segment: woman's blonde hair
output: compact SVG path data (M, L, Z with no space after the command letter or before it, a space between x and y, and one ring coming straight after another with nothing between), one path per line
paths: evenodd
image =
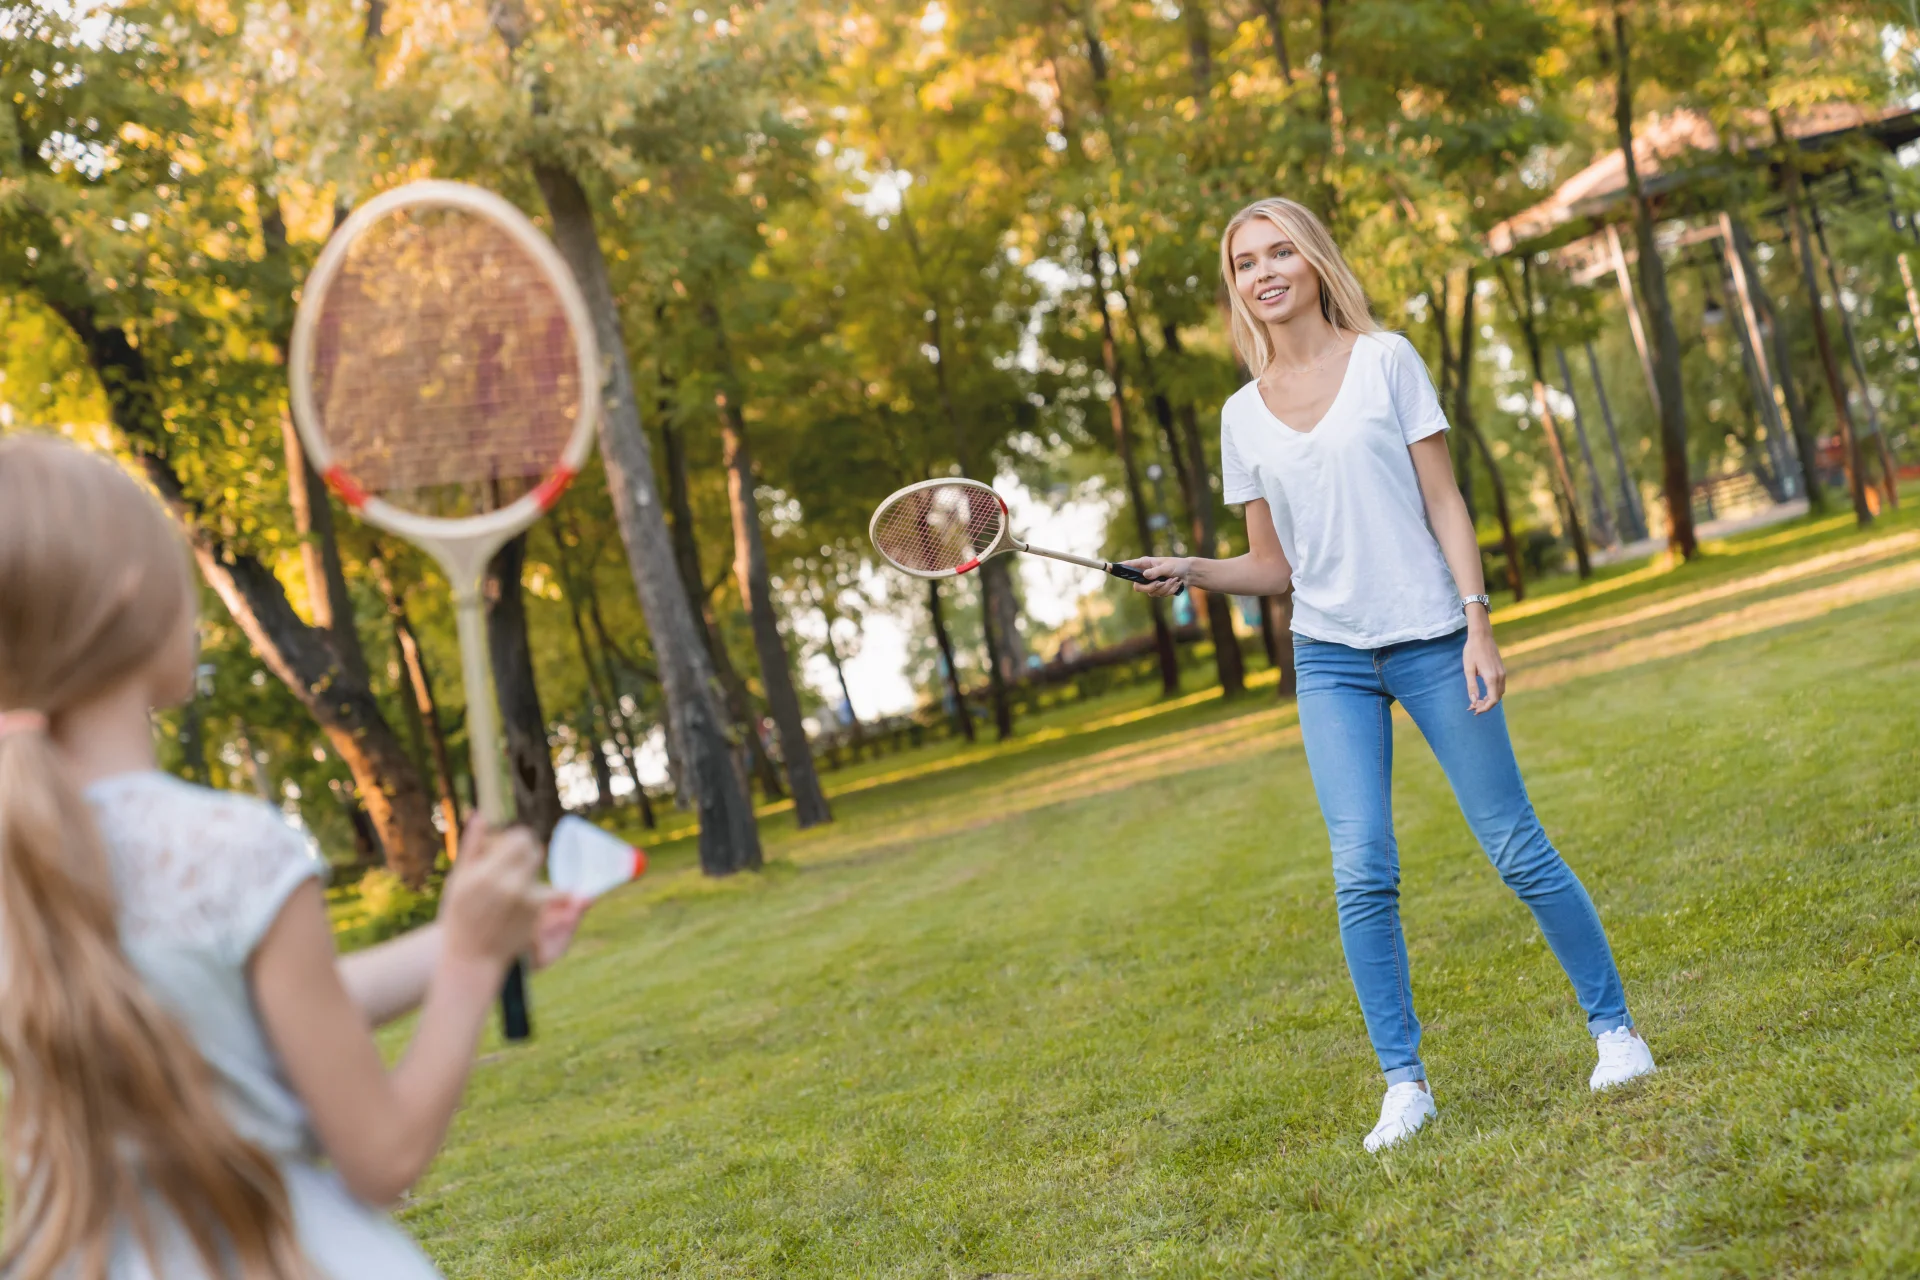
M1224 229L1221 240L1221 269L1229 300L1231 338L1242 361L1256 378L1272 359L1273 350L1266 325L1255 318L1236 287L1231 247L1235 232L1253 220L1262 217L1284 233L1319 277L1321 314L1338 329L1362 334L1380 332L1361 284L1323 223L1311 210L1296 201L1281 197L1270 197L1253 202L1235 213Z
M25 728L0 736L0 1062L10 1079L5 1110L6 1241L0 1273L23 1280L54 1276L105 1277L117 1230L127 1230L151 1252L154 1235L144 1207L150 1196L166 1205L213 1274L284 1280L305 1277L283 1181L271 1157L239 1135L216 1101L214 1074L184 1031L148 990L122 950L112 869L87 804L69 776L47 729ZM181 540L158 504L112 461L49 437L0 439L0 711L39 711L57 728L62 713L137 674L194 604L192 569Z

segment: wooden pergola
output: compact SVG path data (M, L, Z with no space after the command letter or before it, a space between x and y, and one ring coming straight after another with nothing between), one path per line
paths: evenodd
M1681 111L1647 121L1636 131L1633 160L1656 224L1656 244L1664 253L1710 243L1726 297L1762 423L1775 496L1793 497L1806 489L1782 419L1785 346L1777 334L1771 361L1766 320L1770 307L1758 280L1739 206L1746 189L1757 177L1767 190L1781 191L1784 178L1770 118L1757 112L1739 121L1733 134L1697 112ZM1623 152L1615 148L1560 184L1547 198L1490 229L1484 244L1495 259L1517 259L1525 270L1544 252L1577 283L1595 284L1610 275L1618 287L1649 395L1658 404L1654 364L1630 265L1636 251L1622 240L1621 227L1635 218ZM1898 503L1893 487L1895 465L1868 382L1852 316L1827 246L1814 189L1827 179L1858 187L1854 169L1862 145L1889 152L1920 138L1920 110L1830 103L1781 119L1781 138L1796 150L1801 192L1836 301L1852 369L1878 450L1887 503ZM1612 519L1575 397L1575 426L1592 483L1595 514L1630 540L1645 533L1645 517L1627 471L1591 342L1585 351L1619 478L1619 517ZM1570 503L1571 486L1541 381L1536 376L1535 399ZM1849 447L1852 428L1845 387L1826 346L1825 371ZM1920 300L1905 253L1899 256L1916 335L1920 335ZM1565 352L1555 347L1559 370L1570 398L1574 387ZM1851 478L1857 465L1850 446L1843 461ZM1521 315L1532 344L1534 318ZM1888 215L1900 226L1900 218L1889 200Z

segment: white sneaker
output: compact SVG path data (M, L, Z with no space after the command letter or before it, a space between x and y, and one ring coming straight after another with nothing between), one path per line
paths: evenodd
M1645 1042L1626 1028L1620 1028L1597 1036L1598 1062L1590 1080L1590 1088L1596 1092L1611 1088L1643 1075L1653 1073L1656 1068L1649 1049Z
M1420 1082L1405 1082L1389 1087L1384 1097L1379 1121L1363 1142L1367 1152L1374 1153L1398 1143L1420 1129L1438 1111L1431 1094Z

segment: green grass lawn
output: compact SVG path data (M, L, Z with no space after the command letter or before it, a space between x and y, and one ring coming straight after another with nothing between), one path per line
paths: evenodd
M1660 1074L1600 1099L1585 1090L1593 1053L1571 992L1529 918L1474 848L1436 767L1404 720L1396 786L1406 923L1439 1122L1383 1158L1361 1151L1381 1087L1339 951L1325 841L1289 707L1261 687L1231 704L1202 689L1170 704L1138 689L1051 713L1006 746L946 744L830 774L840 821L806 834L770 813L767 872L713 884L692 871L690 839L661 844L652 877L600 905L568 962L535 980L537 1040L485 1057L448 1147L404 1216L451 1277L1751 1276L1920 1274L1920 1072L1920 519L1906 514L1863 535L1830 520L1748 535L1681 569L1625 565L1588 584L1553 583L1501 623L1516 679L1509 710L1537 808L1599 904Z

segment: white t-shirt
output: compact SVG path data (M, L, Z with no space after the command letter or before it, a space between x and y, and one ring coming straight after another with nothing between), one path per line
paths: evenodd
M1306 433L1282 423L1267 407L1256 383L1248 383L1222 409L1223 499L1235 504L1265 498L1294 577L1293 631L1310 639L1369 649L1445 635L1466 625L1463 603L1430 525L1408 446L1449 427L1424 362L1404 335L1386 332L1364 335L1355 343L1342 384L1322 420Z

